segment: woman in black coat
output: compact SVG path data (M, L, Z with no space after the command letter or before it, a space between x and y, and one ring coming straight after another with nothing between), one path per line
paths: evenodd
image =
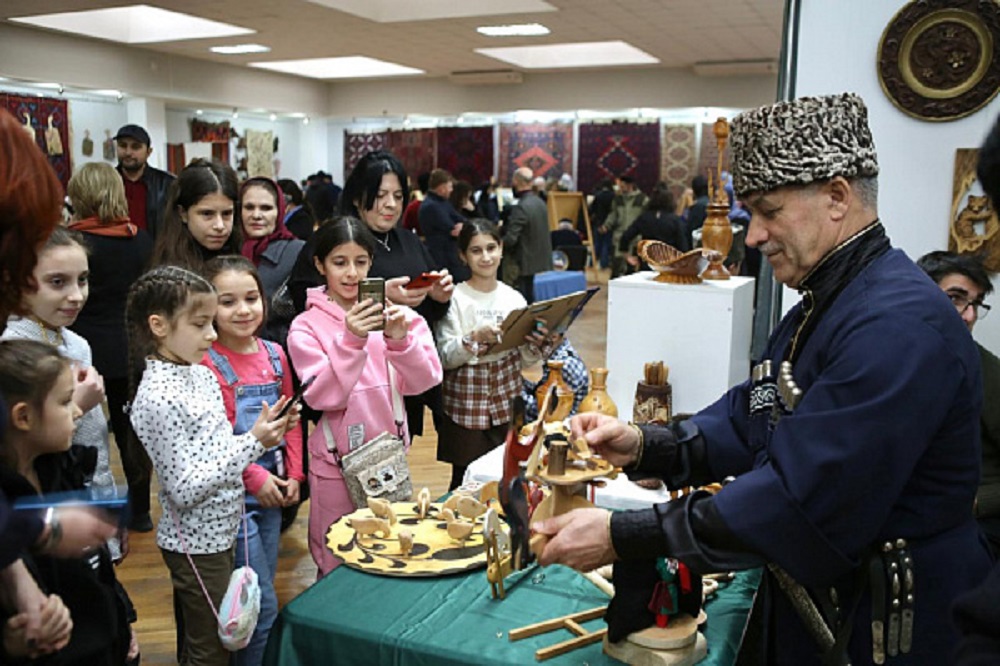
M683 252L691 250L690 241L684 221L675 212L675 203L667 185L661 182L656 187L650 197L644 210L623 234L620 241L620 251L627 251L632 241L638 237L643 240L658 240L668 244ZM639 266L640 260L633 255L626 258L631 266ZM643 263L639 270L649 270L648 266Z

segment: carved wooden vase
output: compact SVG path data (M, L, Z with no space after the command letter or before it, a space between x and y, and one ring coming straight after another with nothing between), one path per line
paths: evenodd
M606 383L609 370L605 368L591 368L590 373L590 391L581 402L578 409L579 413L590 412L596 412L615 417L619 416L617 407L607 392Z
M548 392L555 386L556 390L555 404L551 406L550 414L546 415L538 414L547 422L561 421L570 416L575 398L573 389L565 380L562 373L563 361L546 361L546 365L549 371L546 381L537 387L535 394L539 409L540 409Z
M719 254L709 258L709 265L701 274L702 279L726 280L731 277L723 262L728 255L732 245L733 239L732 227L728 215L728 205L711 202L708 206L708 213L702 228L702 248L709 250L713 250Z

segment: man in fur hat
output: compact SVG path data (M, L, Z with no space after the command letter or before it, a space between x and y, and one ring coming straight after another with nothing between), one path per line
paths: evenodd
M760 639L748 663L785 664L947 664L958 637L947 613L954 598L979 583L990 569L990 556L971 512L979 474L980 367L976 347L951 302L901 250L893 249L877 214L877 159L864 104L857 95L843 94L784 102L743 113L733 120L731 142L735 193L754 213L746 240L769 260L777 280L800 291L803 301L790 310L771 336L765 353L748 380L690 419L664 427L628 425L606 417L584 414L573 419L574 436L583 436L598 453L629 471L659 474L671 488L736 478L715 495L703 491L645 510L610 514L597 508L575 511L534 526L551 537L540 559L586 570L614 560L627 563L661 556L677 557L696 573L766 567L755 609Z

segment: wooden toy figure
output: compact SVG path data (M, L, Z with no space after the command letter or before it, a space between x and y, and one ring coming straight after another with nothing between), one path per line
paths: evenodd
M667 627L671 616L676 615L680 610L680 599L682 594L687 595L691 593L691 573L687 566L673 558L662 558L657 560L656 568L661 580L655 585L649 605L649 610L655 613L656 626L663 628Z

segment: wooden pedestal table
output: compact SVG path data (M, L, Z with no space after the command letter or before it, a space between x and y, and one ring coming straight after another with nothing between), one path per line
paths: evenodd
M664 628L653 626L629 635L626 639L617 643L609 643L605 637L603 649L607 655L633 666L689 666L698 662L707 655L707 642L704 636L697 630L698 622L689 615L683 614L672 617L668 626Z

